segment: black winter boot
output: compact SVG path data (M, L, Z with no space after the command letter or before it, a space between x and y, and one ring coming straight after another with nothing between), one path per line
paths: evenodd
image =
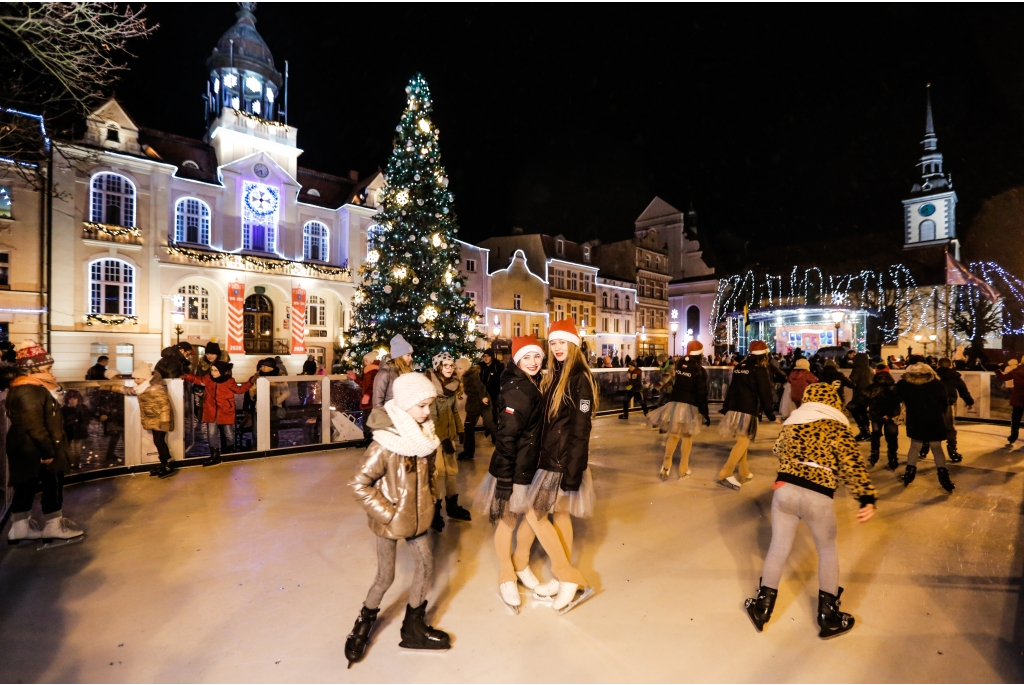
M840 611L840 597L844 590L841 586L835 596L819 590L819 599L817 620L820 628L819 637L823 639L829 639L847 632L854 626L855 620L852 615Z
M896 448L888 448L887 452L888 466L890 470L894 471L898 468L899 462L898 457L898 453Z
M216 465L221 463L221 449L211 449L211 455L207 459L202 462L202 466L205 467Z
M437 500L435 506L435 513L430 527L436 532L440 533L444 530L445 523L441 513L442 500Z
M858 442L870 441L871 437L869 430L864 426L859 426L859 434L854 439Z
M456 494L445 498L445 505L446 511L450 520L471 521L471 515L469 511L458 504L458 495Z
M758 632L762 632L764 625L770 620L777 598L777 589L771 588L761 585L756 598L748 598L745 602L745 608L751 620Z
M380 609L370 609L363 606L351 632L348 636L345 644L344 653L349 663L348 668L354 663L362 659L369 641L369 636Z
M951 480L950 480L948 468L937 468L938 479L941 486L948 492L953 492L955 486Z
M917 466L907 465L905 472L901 478L904 483L905 487L912 483L916 476Z
M402 638L399 646L410 649L445 650L450 649L450 639L449 635L426 624L425 617L427 602L425 601L417 608L408 605L400 633Z
M869 457L869 466L874 467L877 463L880 456L880 448L872 448Z

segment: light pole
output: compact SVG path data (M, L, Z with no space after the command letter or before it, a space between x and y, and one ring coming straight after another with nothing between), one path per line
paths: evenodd
M834 323L835 329L834 345L839 347L839 333L841 326L841 324L845 316L845 312L838 310L831 312L831 318Z
M180 344L180 337L184 330L183 326L184 318L184 314L181 312L172 312L172 321L175 325L174 330L176 334L176 344Z
M673 350L672 357L677 356L677 349L676 338L679 327L678 316L678 310L674 308L671 312L670 330L673 337Z
M918 334L914 336L914 341L918 343L921 343L922 339L922 335Z

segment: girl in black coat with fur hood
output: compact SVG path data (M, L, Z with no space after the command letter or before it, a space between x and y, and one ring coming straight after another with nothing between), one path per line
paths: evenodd
M944 418L947 406L947 395L945 387L931 367L922 361L909 366L895 386L896 390L906 407L906 430L911 442L906 469L902 479L906 487L915 479L917 469L916 465L923 446L929 446L935 459L939 484L950 493L954 490L954 485L950 479L942 444L946 437L946 428Z

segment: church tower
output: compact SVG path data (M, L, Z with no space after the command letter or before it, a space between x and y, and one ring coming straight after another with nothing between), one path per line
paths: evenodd
M911 190L909 199L903 200L905 249L943 244L955 241L955 210L958 199L953 189L951 178L943 172L943 155L938 151L933 118L929 84L927 88L926 126L925 137L922 142L923 152L918 165L921 169L922 182L914 185Z

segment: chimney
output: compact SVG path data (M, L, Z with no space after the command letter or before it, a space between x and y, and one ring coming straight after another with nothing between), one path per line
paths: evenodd
M513 235L523 235L523 228L519 227L513 227L511 233Z
M359 175L358 171L354 170L350 170L348 173L349 180L354 181L358 181L359 179Z

